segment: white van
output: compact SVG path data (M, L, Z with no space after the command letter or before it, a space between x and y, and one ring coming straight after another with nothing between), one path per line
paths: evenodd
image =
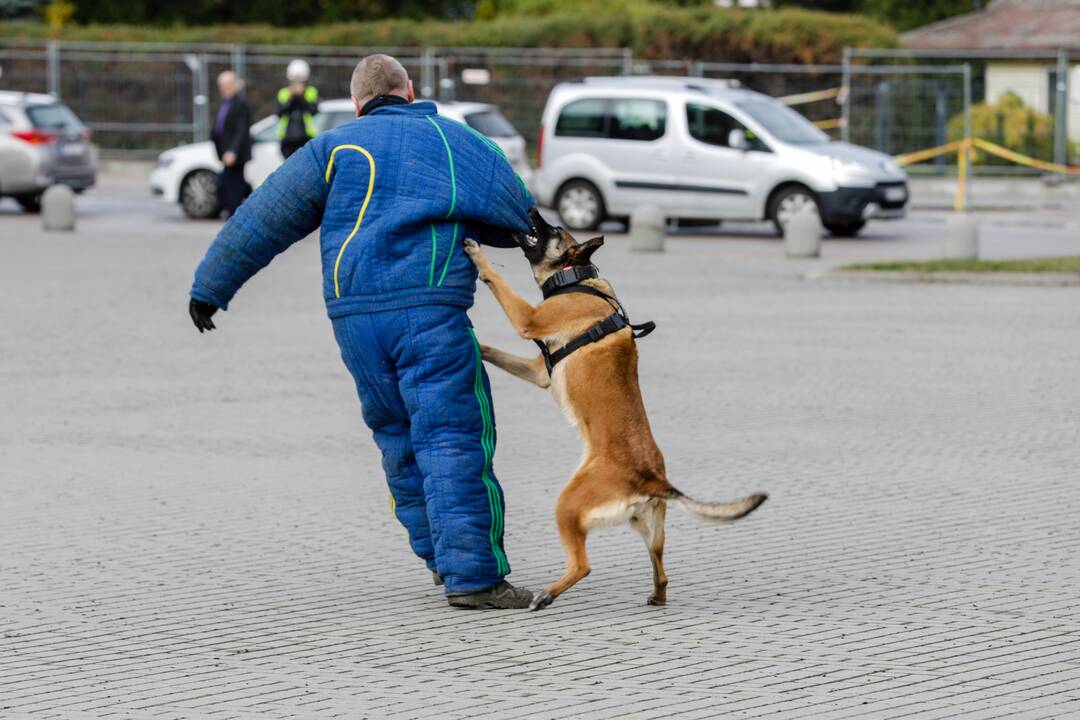
M538 143L534 187L539 204L557 209L564 226L577 230L593 229L606 219L625 219L635 207L648 203L660 207L668 217L683 220L772 220L780 233L795 209L808 202L816 203L824 225L835 235L855 235L869 218L903 218L908 200L907 175L888 155L857 146L834 141L793 110L766 95L740 88L735 81L661 77L608 77L561 83L551 91L543 114Z

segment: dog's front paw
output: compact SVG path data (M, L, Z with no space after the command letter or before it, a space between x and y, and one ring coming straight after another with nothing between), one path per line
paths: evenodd
M470 238L466 238L463 243L465 253L476 263L483 259L483 252L479 244L474 240Z
M541 610L549 606L554 601L555 597L547 590L543 590L535 597L530 605L530 610L535 611Z
M479 244L474 239L466 238L463 242L464 251L478 270L480 280L486 282L488 278L490 266Z

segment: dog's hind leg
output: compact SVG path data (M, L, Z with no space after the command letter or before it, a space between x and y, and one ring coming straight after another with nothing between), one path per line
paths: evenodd
M538 594L531 604L531 610L540 610L551 604L556 598L589 574L591 570L585 548L587 531L581 497L580 485L575 486L573 479L560 495L557 505L556 514L561 541L567 556L568 566L564 576Z
M665 537L664 532L664 525L666 513L666 504L664 500L655 497L649 501L642 510L635 513L630 519L630 525L642 535L650 555L653 573L653 591L646 602L651 605L666 605L666 591L668 580L663 564L663 553Z
M550 376L548 372L542 354L531 360L502 350L485 345L481 345L481 352L484 360L513 375L545 389L550 386Z

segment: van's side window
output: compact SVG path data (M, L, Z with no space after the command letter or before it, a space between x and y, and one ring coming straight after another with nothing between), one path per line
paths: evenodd
M723 111L710 107L696 104L688 103L686 107L687 117L687 126L691 137L701 142L722 147L728 147L730 130L738 129L744 130L753 149L763 149L761 142L755 138L752 132L747 129L739 122Z
M666 105L662 101L641 99L614 99L612 103L612 117L610 137L614 139L650 141L658 139L664 135L666 126Z
M607 124L606 101L602 99L583 99L568 104L561 112L556 124L555 135L575 137L604 137L607 133Z

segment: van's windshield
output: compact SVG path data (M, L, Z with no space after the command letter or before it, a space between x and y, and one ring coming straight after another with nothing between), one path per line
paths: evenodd
M735 102L737 106L765 128L779 141L794 144L818 144L830 141L829 137L798 113L786 106L770 99L750 99Z

